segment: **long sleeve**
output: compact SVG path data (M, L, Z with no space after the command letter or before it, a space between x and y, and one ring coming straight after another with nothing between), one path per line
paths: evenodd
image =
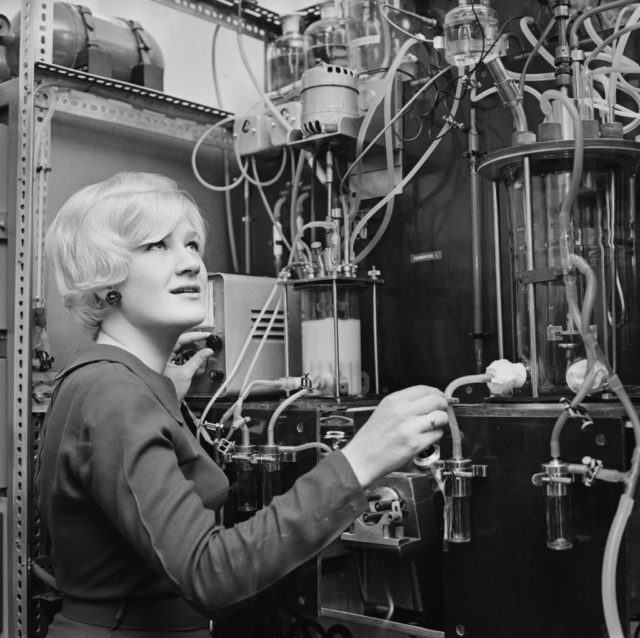
M155 593L163 587L154 581L159 576L200 610L213 617L222 610L265 589L327 546L366 506L366 500L346 458L339 452L333 453L295 483L292 489L280 496L252 518L229 529L218 528L212 507L218 505L227 485L220 469L197 448L194 440L137 375L120 365L114 373L112 364L100 364L82 374L81 389L70 387L74 417L57 440L57 474L48 474L46 448L41 483L49 478L57 481L50 506L45 505L43 517L53 529L54 564L73 590L79 574L90 580L99 597L146 592ZM70 559L74 561L72 573L67 569Z

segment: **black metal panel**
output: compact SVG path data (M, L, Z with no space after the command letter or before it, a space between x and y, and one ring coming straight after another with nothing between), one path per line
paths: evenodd
M603 551L622 489L621 485L597 481L590 489L577 482L573 487L574 547L567 551L552 551L545 546L544 488L532 486L531 475L540 470L540 463L549 461L549 438L556 416L518 416L516 409L511 416L490 416L486 405L463 408L459 421L464 437L464 452L476 462L488 464L487 478L473 478L472 515L472 539L468 544L450 545L444 555L445 636L452 637L463 635L467 638L575 638L599 638L605 634L600 588ZM619 408L611 408L609 414L584 431L570 421L562 433L563 460L578 463L585 454L601 459L608 468L625 469L630 451ZM631 601L631 593L638 588L631 566L637 564L638 538L628 532L621 553L618 570L618 597L621 616L628 620L638 604ZM630 527L637 525L638 514L634 513Z

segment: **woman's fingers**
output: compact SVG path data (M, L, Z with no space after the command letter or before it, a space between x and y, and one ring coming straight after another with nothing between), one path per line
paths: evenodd
M211 333L207 332L199 331L188 331L183 333L179 336L175 346L173 350L175 352L181 348L187 345L193 344L199 342L204 342Z

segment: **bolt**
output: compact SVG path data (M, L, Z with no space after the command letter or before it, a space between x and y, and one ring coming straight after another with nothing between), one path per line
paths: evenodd
M301 421L300 423L298 423L296 427L296 431L299 433L303 433L304 431L304 425Z

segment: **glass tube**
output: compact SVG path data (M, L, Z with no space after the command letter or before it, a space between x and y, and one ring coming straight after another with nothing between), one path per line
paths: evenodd
M238 461L236 464L236 500L238 512L251 512L257 510L258 482L258 477L255 465L248 461Z
M545 508L547 531L547 547L554 550L565 550L573 547L572 512L569 485L553 482L546 485Z

